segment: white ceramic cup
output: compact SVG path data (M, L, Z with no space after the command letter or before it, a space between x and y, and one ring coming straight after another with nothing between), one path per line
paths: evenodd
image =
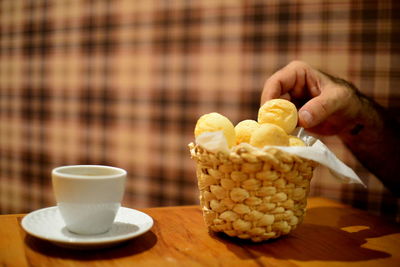
M114 167L98 165L72 165L70 166L64 166L53 169L52 174L52 183L55 196L59 210L68 230L75 233L87 235L107 232L111 227L120 206L123 197L126 177L126 171L122 169Z

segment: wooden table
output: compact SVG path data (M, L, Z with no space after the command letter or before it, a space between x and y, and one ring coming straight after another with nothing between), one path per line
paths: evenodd
M231 239L219 234L209 234L204 224L199 206L189 206L140 209L153 217L155 223L152 230L141 236L112 248L98 250L82 251L64 249L26 234L19 224L24 215L0 215L0 266L86 266L90 265L109 266L325 266L400 266L400 225L390 223L361 211L330 200L319 198L310 198L307 214L303 224L291 234L274 241L268 241L258 244Z

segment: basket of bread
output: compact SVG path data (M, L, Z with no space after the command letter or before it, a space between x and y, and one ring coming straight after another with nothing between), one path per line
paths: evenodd
M279 149L286 146L307 146L299 137L291 135L296 127L298 119L297 110L294 104L286 100L280 99L274 99L266 102L259 110L257 120L245 120L234 126L228 118L218 113L211 113L201 116L197 121L194 132L196 139L206 137L210 133L220 133L228 149L208 149L197 142L189 144L191 156L196 161L196 172L200 197L200 202L205 222L209 230L215 232L222 232L230 236L257 242L275 238L288 234L302 222L306 211L307 197L316 162Z

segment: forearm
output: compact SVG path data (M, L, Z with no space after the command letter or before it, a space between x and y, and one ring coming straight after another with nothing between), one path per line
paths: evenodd
M361 94L356 91L356 98L360 106L359 113L354 123L342 131L339 136L345 144L365 167L379 178L388 189L392 191L395 195L400 196L400 177L399 173L400 165L400 128L398 122L382 107L374 101Z

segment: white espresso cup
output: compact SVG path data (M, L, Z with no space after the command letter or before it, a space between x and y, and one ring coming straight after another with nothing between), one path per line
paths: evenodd
M123 197L126 177L126 171L122 169L114 167L98 165L72 165L70 166L64 166L53 169L52 174L52 183L55 196L59 210L68 230L75 233L87 235L107 232L111 227L114 221Z

